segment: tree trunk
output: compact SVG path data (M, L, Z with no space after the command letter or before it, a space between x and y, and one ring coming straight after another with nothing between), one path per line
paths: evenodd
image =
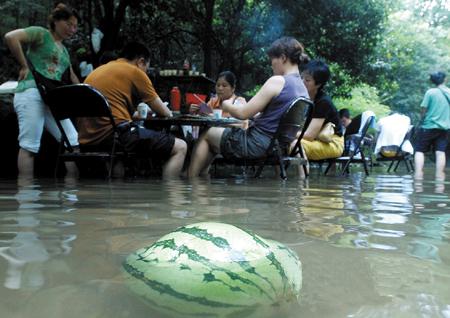
M204 34L202 44L204 56L204 72L208 75L206 76L211 76L212 68L212 51L213 27L212 25L214 13L214 8L215 0L204 0L205 10Z

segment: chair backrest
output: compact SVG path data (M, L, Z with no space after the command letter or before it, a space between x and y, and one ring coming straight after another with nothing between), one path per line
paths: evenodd
M297 137L297 133L303 129L307 120L308 116L312 109L313 104L308 98L300 97L293 101L280 120L278 128L275 136L282 147L283 146L287 146Z
M47 103L55 119L61 120L68 118L91 117L108 117L114 123L109 104L105 97L97 90L93 87L87 84L74 84L72 85L63 86L52 90L48 93L48 101Z
M113 131L116 131L116 127L109 104L105 97L97 90L92 86L85 84L74 84L56 88L48 92L46 104L48 105L55 119L64 141L69 152L73 151L72 147L69 142L66 134L59 120L70 118L95 117L104 117L108 118L111 124Z
M375 120L375 116L369 116L361 130L361 134L358 137L358 139L355 146L354 154L356 154L360 151L362 143L363 140L366 135L368 130L373 124Z
M410 143L415 132L415 127L412 125L410 125L410 126L402 141L398 147L395 155L396 157L401 156L402 152L402 149L405 143L409 141Z

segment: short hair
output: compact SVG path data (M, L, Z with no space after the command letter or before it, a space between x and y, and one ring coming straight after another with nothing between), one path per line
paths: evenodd
M120 57L124 58L131 61L136 59L143 58L145 59L143 60L149 61L150 59L150 52L145 45L139 42L129 42L129 43L125 45L120 54Z
M231 87L235 88L236 87L236 83L237 81L236 77L234 73L230 71L222 71L217 77L216 83L220 78L224 78L226 82L228 82L229 83Z
M278 58L284 55L288 58L291 62L300 66L308 62L309 58L304 52L304 48L302 44L293 37L283 37L278 39L272 43L267 52L268 56L271 58Z
M107 63L113 60L117 59L117 54L115 52L111 51L106 51L100 56L99 60L99 64L102 65Z
M303 71L312 76L314 80L316 85L321 85L319 89L322 89L329 79L331 74L329 68L327 64L321 60L312 60L305 66Z
M436 85L439 85L443 83L446 77L446 74L444 72L438 71L439 72L434 72L430 74L430 81Z
M50 27L50 29L54 31L55 27L55 22L58 21L62 20L66 21L70 19L71 17L75 17L77 20L81 20L76 10L71 7L70 6L63 3L60 3L56 5L56 6L52 11L48 18L48 22Z
M339 115L339 116L341 119L345 117L346 118L350 118L350 113L349 109L345 108L338 111Z

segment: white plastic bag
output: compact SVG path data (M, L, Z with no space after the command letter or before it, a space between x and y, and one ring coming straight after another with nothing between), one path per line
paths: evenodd
M91 40L93 49L95 53L98 53L100 51L101 45L101 41L104 36L103 32L99 29L98 28L94 28L91 35Z

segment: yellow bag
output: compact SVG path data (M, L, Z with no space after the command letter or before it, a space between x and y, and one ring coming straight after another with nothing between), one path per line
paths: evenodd
M330 143L332 141L332 137L334 134L334 129L335 125L331 122L328 122L321 130L318 135L317 138L319 140L326 143Z
M397 145L390 145L388 146L382 146L380 149L380 153L383 157L390 158L395 157L397 154L401 156L402 152Z

